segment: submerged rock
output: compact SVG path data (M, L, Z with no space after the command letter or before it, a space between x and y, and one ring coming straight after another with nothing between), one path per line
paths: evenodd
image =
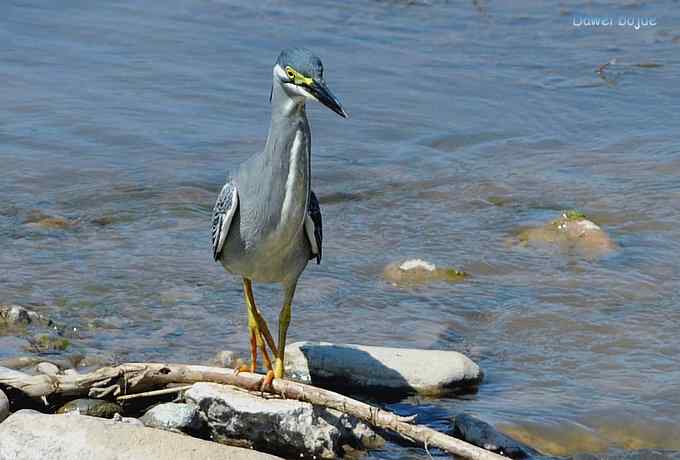
M616 243L611 240L601 227L587 219L585 215L577 211L565 211L556 219L540 227L522 230L518 235L519 243L523 245L538 246L555 246L567 251L574 250L585 255L594 256L604 255L617 249Z
M10 413L9 408L9 400L5 394L1 389L0 391L0 423L8 417Z
M196 406L188 404L172 403L164 403L155 406L146 412L140 419L145 426L173 431L180 431L190 433L200 432L203 424Z
M358 391L378 391L385 390L402 393L441 394L456 388L478 384L482 380L483 374L479 366L463 354L451 351L392 348L318 342L296 342L286 348L286 372L289 377L300 382L329 386L348 387Z
M56 335L44 334L35 337L27 338L29 345L26 350L41 353L63 351L70 347L70 342L67 338Z
M385 267L383 274L386 280L395 285L418 285L441 281L448 282L456 282L461 281L467 277L467 273L448 267L438 267L431 263L420 259L410 259L402 262L391 263Z
M70 460L79 459L118 460L122 459L133 460L172 460L176 459L191 460L222 459L237 460L274 460L278 457L246 449L227 446L157 429L142 427L84 416L66 415L46 415L31 411L21 410L12 415L0 425L0 459L5 460Z
M0 304L0 325L4 324L12 326L16 325L27 324L43 319L41 315L36 312L25 308L19 305L8 305Z
M0 379L23 379L31 377L29 374L23 372L8 368L0 366Z
M84 415L102 418L112 419L117 413L122 413L122 409L120 405L104 400L96 399L80 398L69 402L60 407L56 412L60 414L67 414L74 413L80 415Z
M454 436L490 451L515 459L523 459L531 457L541 456L542 454L534 449L498 431L487 423L467 414L460 414L454 418L452 423Z
M52 215L48 215L38 210L32 210L26 217L23 222L26 225L33 228L52 230L57 229L69 229L75 227L76 222L61 216Z
M199 407L213 439L220 442L247 445L259 450L279 453L289 457L335 458L342 453L342 446L347 444L354 448L373 447L382 444L382 439L361 421L331 409L316 407L308 403L291 400L264 398L228 386L210 383L195 383L186 394L186 401Z
M680 460L680 451L661 449L642 449L626 451L624 450L610 450L606 452L595 454L578 454L568 459L573 460Z

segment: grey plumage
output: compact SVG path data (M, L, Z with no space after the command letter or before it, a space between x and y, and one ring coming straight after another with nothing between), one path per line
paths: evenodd
M281 354L285 345L285 335L290 317L290 305L298 279L310 259L315 258L320 264L322 249L322 214L317 197L311 190L311 133L305 109L305 100L317 100L345 118L347 115L325 84L321 60L307 50L298 48L282 51L274 67L271 97L272 119L265 147L234 170L218 196L213 212L211 240L214 259L220 262L228 272L242 276L246 284L252 281L283 284L285 296L279 333ZM277 374L282 374L282 362L283 356L277 356ZM256 318L258 312L251 312Z

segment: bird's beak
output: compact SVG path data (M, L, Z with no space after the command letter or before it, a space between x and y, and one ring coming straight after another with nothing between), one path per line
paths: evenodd
M314 79L307 87L308 91L321 103L336 113L344 118L349 117L348 113L344 110L337 99L329 89L324 82L318 82Z

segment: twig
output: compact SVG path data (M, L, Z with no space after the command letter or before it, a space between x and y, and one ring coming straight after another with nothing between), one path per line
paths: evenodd
M176 393L190 389L193 385L186 385L182 386L150 391L139 393L119 396L116 398L118 401L122 401L140 398L156 396Z

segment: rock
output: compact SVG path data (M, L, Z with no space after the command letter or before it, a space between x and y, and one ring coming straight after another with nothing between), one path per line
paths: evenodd
M132 426L136 426L143 427L144 423L140 420L136 418L132 417L124 417L119 413L115 413L111 420L114 422L118 423L127 424Z
M35 356L23 356L19 357L16 357L0 360L0 366L17 370L26 368L34 366L41 362L43 358Z
M680 451L661 449L654 449L646 448L648 449L629 450L631 451L616 450L612 449L605 452L594 454L585 453L583 454L578 454L570 458L570 460L680 460Z
M20 379L28 378L31 376L23 372L8 368L0 366L0 379L11 379L15 378Z
M36 367L36 372L41 374L53 376L58 375L60 371L58 367L54 364L49 362L40 362Z
M101 460L172 460L176 459L191 460L221 459L240 460L274 460L279 458L273 456L250 450L223 445L161 430L130 425L86 416L66 415L48 415L22 410L12 415L0 425L0 460L37 460L41 459L62 460L96 459Z
M39 353L57 352L66 350L70 345L70 341L63 337L56 335L40 335L40 336L28 338L29 345L26 350Z
M410 393L414 392L433 395L445 393L451 389L478 384L484 378L480 367L462 353L451 351L392 348L342 344L303 342L290 344L286 349L286 371L289 378L305 383L335 387L347 387L357 390L389 390L399 393Z
M75 221L59 216L48 215L38 210L32 210L26 217L23 222L26 225L33 228L48 229L68 229L73 227L76 225Z
M199 412L196 406L188 404L172 403L163 403L155 406L146 412L140 419L145 426L173 431L180 431L190 433L199 432L203 425Z
M354 418L331 409L316 407L311 404L292 400L274 399L267 399L227 386L210 383L196 383L186 393L186 402L198 406L207 425L212 438L220 442L231 443L238 442L263 451L279 453L289 458L296 457L336 458L342 454L342 445L348 445L354 448L368 448L382 444L382 439L371 430L368 426Z
M468 275L464 272L448 267L438 267L433 264L420 259L412 259L401 262L391 263L385 267L383 274L386 280L395 285L415 285L426 284L439 281L452 282L456 282L464 280Z
M41 315L35 312L18 305L0 305L0 322L9 325L29 324L35 321L42 319Z
M496 430L489 424L467 414L459 414L453 421L453 435L470 443L499 454L515 459L523 459L531 457L542 456L542 454L534 449Z
M67 414L74 413L80 415L84 415L103 418L113 418L118 413L122 413L123 411L120 405L105 400L95 399L81 398L69 402L60 407L56 412L60 414Z
M0 391L0 423L8 417L10 412L9 409L9 400L5 394L1 389Z
M76 369L65 369L63 372L64 375L76 376L80 374L79 373Z
M529 228L520 232L518 236L520 244L535 246L554 246L566 251L574 251L589 256L602 256L617 249L617 245L613 242L602 228L586 218L584 214L574 210L563 212L560 217L538 228Z

